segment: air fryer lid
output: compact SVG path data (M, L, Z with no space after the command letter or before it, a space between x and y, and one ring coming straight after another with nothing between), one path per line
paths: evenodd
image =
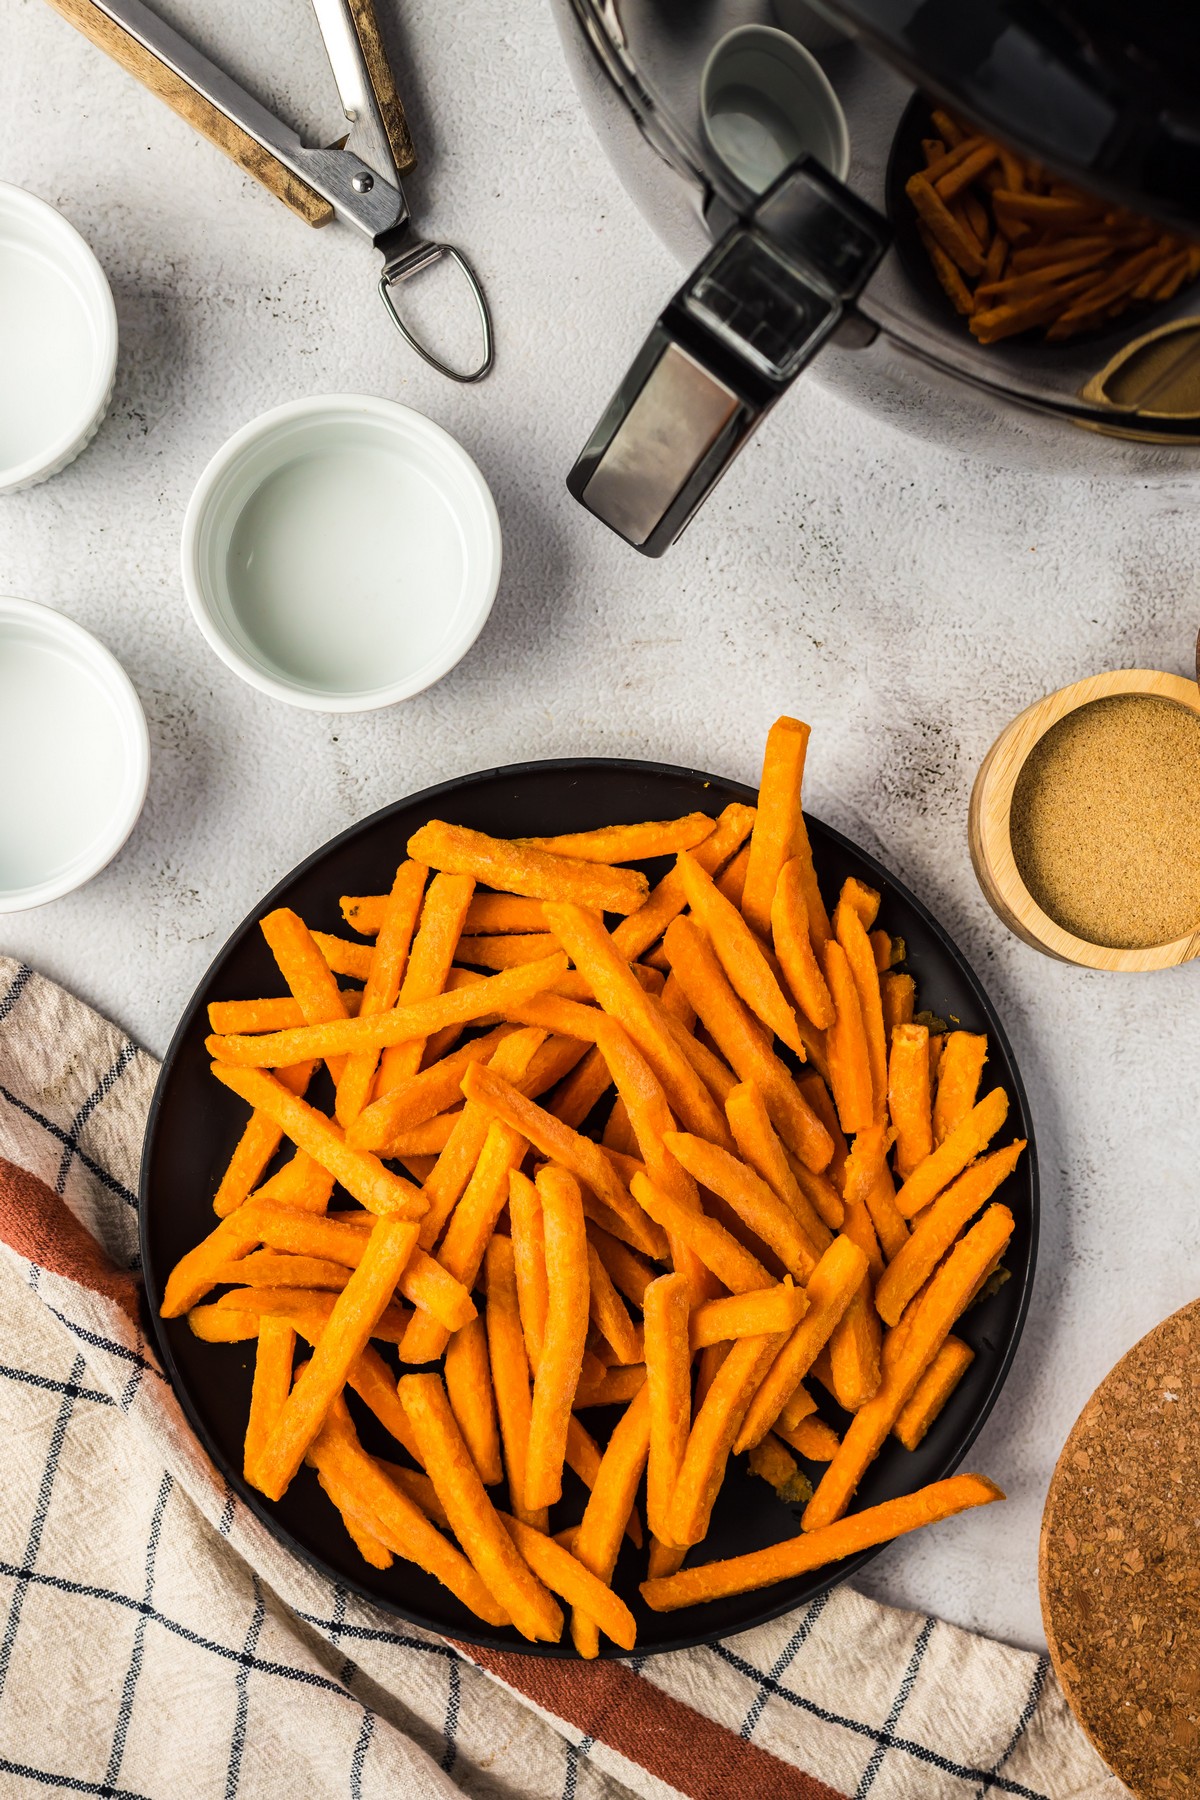
M1125 206L1193 233L1200 227L1200 29L1190 0L882 0L820 0L821 8L856 30L864 41L921 87L1057 172Z

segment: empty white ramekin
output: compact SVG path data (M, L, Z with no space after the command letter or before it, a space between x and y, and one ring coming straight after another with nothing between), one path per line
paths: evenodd
M0 596L0 874L0 914L42 905L84 884L108 864L126 842L141 812L149 777L149 741L145 718L133 684L110 652L78 624L56 610L22 599Z
M46 479L70 463L95 435L111 401L117 357L117 322L111 291L97 259L79 233L50 205L17 186L0 185L0 494L16 491Z
M388 400L366 396L327 396L291 402L265 414L236 433L207 466L189 503L183 529L182 572L186 597L200 630L219 657L248 683L272 697L309 709L342 713L385 707L416 694L441 678L472 646L491 609L501 570L501 535L495 504L479 469L455 439L423 415Z

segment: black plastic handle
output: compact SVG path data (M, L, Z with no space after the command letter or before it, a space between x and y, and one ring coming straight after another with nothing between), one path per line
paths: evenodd
M841 323L849 306L877 266L890 240L886 222L807 156L791 166L743 218L736 221L670 301L654 326L567 479L571 494L628 543L648 556L661 556L679 535L769 409Z

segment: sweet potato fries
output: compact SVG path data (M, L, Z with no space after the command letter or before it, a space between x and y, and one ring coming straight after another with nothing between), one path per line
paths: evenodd
M416 832L374 893L340 900L353 939L315 931L286 908L261 921L286 993L224 1000L211 1007L213 1075L249 1109L245 1130L215 1188L213 1229L171 1272L161 1309L211 1343L253 1344L257 1359L245 1441L245 1477L274 1501L295 1481L317 1481L365 1560L382 1570L407 1559L433 1574L484 1621L596 1656L602 1635L628 1653L636 1621L612 1580L626 1538L644 1554L644 1601L664 1610L770 1584L1001 1495L982 1478L964 1475L860 1512L849 1512L864 1472L889 1437L912 1448L928 1433L972 1360L954 1325L994 1280L1015 1220L999 1195L1024 1146L1003 1137L1008 1098L983 1082L986 1040L958 1031L934 1038L914 1013L914 980L890 967L903 950L877 922L882 896L855 880L822 896L800 801L809 728L785 717L768 736L759 807L508 842L435 819ZM745 1457L789 1504L808 1501L800 1534L744 1557L705 1563L703 1546L731 1459ZM941 169L963 196L996 164L971 144ZM652 855L674 859L655 887L627 863ZM368 1413L391 1444L379 1457L360 1440ZM620 1409L604 1444L590 1434L595 1408Z

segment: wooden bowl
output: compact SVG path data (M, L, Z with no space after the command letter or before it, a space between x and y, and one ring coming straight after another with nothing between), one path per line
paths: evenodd
M1175 966L1200 956L1200 918L1194 931L1169 943L1128 949L1094 944L1062 928L1035 902L1018 870L1011 843L1011 810L1015 786L1028 756L1046 732L1064 716L1095 700L1124 695L1144 695L1170 700L1200 715L1200 690L1197 683L1172 674L1143 670L1121 670L1094 676L1061 689L1030 706L1009 725L992 746L977 775L970 802L968 836L973 867L986 898L1009 929L1034 948L1063 961L1085 967L1118 972L1142 972Z

